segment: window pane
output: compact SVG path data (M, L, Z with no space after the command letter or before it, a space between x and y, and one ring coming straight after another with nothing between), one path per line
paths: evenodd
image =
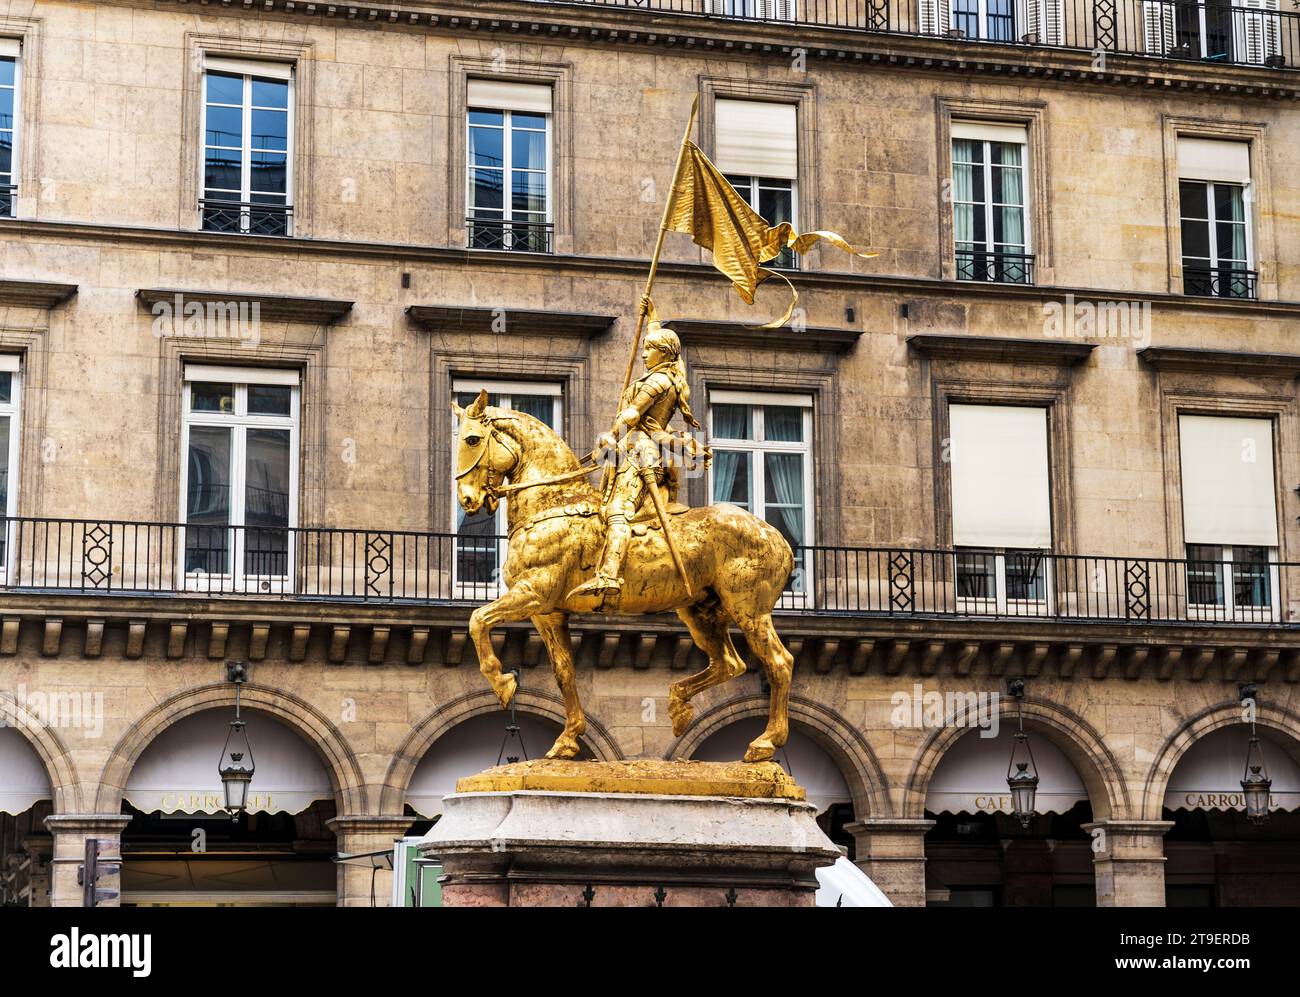
M0 86L12 86L15 84L16 72L16 61L12 58L0 59Z
M250 190L257 191L281 193L286 192L287 172L287 156L283 153L254 151L251 158L251 167Z
M765 519L780 530L792 547L796 548L804 544L804 503L803 454L767 453L765 457Z
M287 152L287 112L271 110L254 110L252 114L252 137L251 148L283 152Z
M713 465L713 501L718 502L728 502L747 509L751 507L750 472L750 454L742 452L715 451Z
M1206 220L1183 218L1181 227L1183 256L1188 257L1198 258L1208 261L1209 257L1209 224Z
M12 372L0 372L0 403L8 403L12 401L12 388L13 376Z
M517 212L544 213L546 208L545 198L546 186L545 174L519 171L515 170L512 176L512 209Z
M969 139L953 139L953 158L955 163L983 163L983 143L977 140Z
M222 427L192 426L189 432L189 450L187 455L186 540L185 570L223 574L229 571L229 531L225 528L230 520L230 485L231 429Z
M521 169L544 170L546 166L546 137L544 132L520 131L515 129L512 136L512 167Z
M206 141L208 145L238 147L242 145L243 114L241 108L208 106L206 117Z
M288 386L272 385L248 385L248 410L250 414L280 415L291 415L291 402L292 388Z
M1180 181L1180 211L1183 218L1208 218L1207 184L1190 181Z
M513 395L512 400L512 409L524 412L538 419L551 428L555 428L554 421L555 400L553 396L545 395Z
M1219 221L1244 221L1242 187L1229 184L1214 184L1215 211L1216 217Z
M191 410L198 412L219 412L229 414L234 413L234 384L225 384L205 382L192 382L191 387Z
M996 599L996 557L992 554L960 552L956 556L957 593L960 598L989 599Z
M205 189L230 192L236 201L242 186L242 174L240 162L240 153L236 151L218 151L209 149L207 153L205 172Z
M8 515L9 479L9 464L11 420L11 416L2 416L0 420L0 515Z
M471 166L487 166L500 168L504 166L503 149L503 130L498 128L470 127L469 132L469 162Z
M283 528L289 525L290 476L290 431L286 429L257 429L249 428L246 436L244 564L246 574L280 576L287 574L289 533Z
M1222 551L1219 547L1205 545L1187 545L1187 582L1189 602L1196 605L1222 606L1224 601Z
M207 99L209 103L216 103L240 105L243 101L243 77L225 74L215 73L207 73Z
M525 128L530 129L545 129L547 118L543 115L538 115L519 112L514 112L512 118L512 124L515 129Z
M288 109L288 82L277 80L264 80L255 78L252 82L252 105L256 107Z
M471 125L479 125L494 126L501 129L504 125L504 112L472 109L468 113L468 120Z
M720 403L712 406L712 432L715 437L726 439L753 439L752 424L752 411L749 405Z
M502 187L503 183L503 171L477 168L472 171L470 194L470 205L472 210L502 211L503 207Z
M804 409L800 407L786 406L764 406L764 436L766 441L789 442L801 442L804 438Z
M1271 606L1270 577L1268 550L1262 547L1234 547L1232 564L1235 606L1239 608L1262 608Z
M1006 572L1007 594L1009 599L1024 600L1045 600L1045 558L1041 552L1033 551L1009 551L1006 556Z

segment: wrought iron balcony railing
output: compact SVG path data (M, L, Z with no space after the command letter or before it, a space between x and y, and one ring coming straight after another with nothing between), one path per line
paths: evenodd
M289 236L292 231L293 205L234 201L215 199L200 199L202 228L207 231L277 236Z
M727 20L774 23L915 35L1033 47L1066 48L1170 60L1199 61L1289 69L1300 67L1300 15L1290 8L1289 0L1275 0L1277 9L1266 9L1267 0L1259 6L1188 2L1181 0L1044 0L1040 3L1004 2L985 0L537 0L552 5L619 8L652 14L675 14Z
M466 219L468 249L506 250L518 252L553 253L553 224L471 216Z
M1017 284L1034 284L1034 256L1030 254L1007 252L989 252L958 249L955 254L956 275L959 280L982 281Z
M212 525L10 517L0 538L1 577L4 591L142 596L263 597L303 601L349 601L387 604L478 603L500 594L506 538L412 531ZM1300 592L1300 562L1237 562L983 550L805 546L796 551L797 568L788 581L778 608L783 611L902 618L982 617L1140 624L1156 623L1273 624L1293 622L1283 594Z
M1223 266L1216 268L1201 268L1184 266L1184 293L1188 295L1255 299L1257 295L1258 271L1239 269Z
M0 183L0 218L10 218L15 216L14 203L16 199L17 186L13 184L6 184Z

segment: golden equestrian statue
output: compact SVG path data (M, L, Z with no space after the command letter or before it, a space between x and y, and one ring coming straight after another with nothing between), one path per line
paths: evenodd
M565 704L566 723L546 757L576 758L586 725L578 693L568 621L571 614L610 611L634 614L676 612L708 659L707 667L670 685L668 706L675 736L682 735L693 717L692 697L747 670L728 632L736 626L765 669L771 691L767 726L745 752L744 762L769 761L788 736L788 699L794 659L773 629L772 612L795 565L792 549L775 526L729 503L690 509L675 504L679 472L706 467L712 454L698 439L669 427L675 413L696 429L678 337L657 319L650 295L666 231L683 231L712 252L715 264L750 304L757 285L774 274L760 266L787 247L802 253L820 239L858 253L833 232L796 233L787 222L771 228L740 196L688 138L696 114L693 106L646 284L616 418L591 455L604 454L604 477L599 491L587 477L601 465L580 461L558 433L527 413L489 407L485 390L466 408L452 404L459 426L456 461L457 501L470 514L507 500L508 552L503 574L508 590L471 614L469 629L483 673L503 707L509 707L516 690L516 675L504 672L490 640L493 627L530 618L543 640ZM641 357L647 372L633 383L632 374L647 319L650 325ZM767 327L782 326L793 312L795 294L785 316Z

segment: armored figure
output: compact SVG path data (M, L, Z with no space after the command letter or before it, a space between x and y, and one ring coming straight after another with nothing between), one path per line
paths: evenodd
M677 411L691 428L702 429L689 407L690 390L677 334L658 321L648 297L642 299L641 306L651 316L641 356L647 371L631 384L620 400L620 410L612 431L601 435L596 447L614 467L606 475L601 514L607 530L604 554L595 576L570 592L570 597L616 593L622 588L622 565L632 533L631 523L652 489L666 488L671 499L677 491L679 470L710 466L712 451L689 433L672 431L668 425Z

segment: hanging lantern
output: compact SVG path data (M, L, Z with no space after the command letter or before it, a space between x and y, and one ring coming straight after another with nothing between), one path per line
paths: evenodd
M245 725L240 715L240 688L246 677L246 667L244 662L228 662L227 673L229 680L235 683L235 718L231 722L218 770L223 785L226 810L234 821L247 810L249 786L255 770L254 760Z
M1271 782L1267 775L1262 748L1261 740L1254 732L1252 723L1252 735L1249 742L1245 768L1241 782L1246 808L1246 816L1252 823L1261 824L1267 820L1269 813Z
M1014 735L1014 744L1008 766L1007 782L1011 797L1014 815L1018 818L1023 828L1028 829L1035 815L1036 793L1039 780L1027 734L1023 728L1023 703L1025 684L1023 679L1016 679L1009 683L1009 690L1017 701L1018 730Z

